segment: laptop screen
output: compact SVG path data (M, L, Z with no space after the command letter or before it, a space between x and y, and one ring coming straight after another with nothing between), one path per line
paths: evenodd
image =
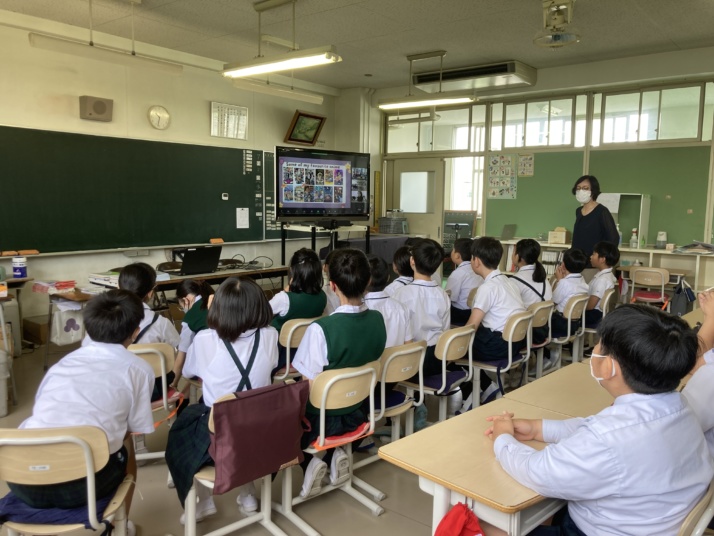
M206 273L210 273L216 270L219 261L222 248L221 246L198 246L175 251L177 255L182 258L182 264L180 272L181 275L192 275Z

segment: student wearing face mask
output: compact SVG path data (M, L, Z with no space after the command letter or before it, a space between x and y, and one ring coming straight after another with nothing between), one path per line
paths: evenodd
M697 336L683 320L648 306L626 305L614 310L603 319L598 329L599 340L590 363L592 377L614 398L614 403L594 416L564 420L516 419L508 413L487 418L494 424L485 434L493 438L496 458L507 473L520 483L547 497L565 499L569 504L554 517L552 526L537 527L529 536L577 536L603 534L622 536L676 535L685 518L705 493L714 473L714 466L699 422L681 394L676 390L680 381L694 366L698 349ZM547 442L545 449L537 450L523 443L530 440Z
M572 239L572 247L582 250L589 259L596 243L603 241L618 245L619 235L612 214L604 205L597 203L597 199L601 191L597 178L591 175L584 175L578 179L573 187L572 192L582 206L576 209L576 219L573 230Z

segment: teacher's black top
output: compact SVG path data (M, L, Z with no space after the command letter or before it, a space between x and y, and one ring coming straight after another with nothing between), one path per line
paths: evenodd
M580 249L589 257L592 254L595 244L601 241L606 241L618 245L619 239L619 235L613 218L609 210L603 204L598 204L588 215L582 215L582 207L576 208L576 219L573 230L572 247Z

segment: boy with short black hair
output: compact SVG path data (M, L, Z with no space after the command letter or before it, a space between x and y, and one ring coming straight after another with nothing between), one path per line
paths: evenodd
M500 272L499 267L503 252L503 247L498 239L490 237L482 237L474 240L471 247L471 269L484 279L484 283L479 287L467 325L473 325L476 329L473 345L474 359L481 361L499 361L508 356L508 344L502 336L508 318L514 314L526 311L519 290L510 279ZM501 394L497 385L482 371L481 377L483 389L480 394L482 403L486 403ZM464 402L461 412L471 409L471 383L461 384ZM526 340L513 344L513 353L519 351L525 344Z
M595 275L589 284L588 288L589 300L586 307L585 320L587 328L596 328L600 322L603 316L602 305L603 307L602 299L606 291L615 287L617 280L613 274L613 269L619 261L620 255L617 246L609 242L602 241L595 244L590 260L591 265L595 268L599 270Z
M470 263L471 257L471 250L472 238L459 238L454 242L450 257L455 266L454 270L448 277L445 290L450 293L451 305L451 325L461 326L465 325L471 315L471 310L468 306L468 296L473 289L477 288L483 284L483 278L474 273Z
M396 291L409 284L414 280L414 272L410 264L411 254L411 249L407 246L401 246L395 251L393 260L392 269L399 276L383 289L388 296L393 296Z
M307 329L292 364L307 380L314 380L322 371L361 366L379 359L384 350L387 336L383 316L377 311L369 310L363 303L363 296L370 279L370 266L364 253L354 249L339 249L334 252L329 264L330 286L340 300L340 306L329 316L314 321ZM306 454L302 465L305 473L301 496L310 497L319 494L329 463L330 481L333 485L338 485L349 479L349 459L343 449L339 448L327 450L323 460ZM325 423L325 436L340 435L354 430L368 419L361 408L362 400L355 400L355 405L344 409L327 411ZM308 403L306 415L311 424L311 430L303 435L301 447L306 448L320 433L319 409Z
M563 252L563 261L556 269L555 274L557 281L553 291L553 301L556 307L551 319L552 337L561 337L567 335L568 322L563 316L563 312L569 299L576 294L588 294L588 287L581 275L587 264L587 257L580 249L571 248ZM571 332L581 325L579 321L571 324Z
M154 383L154 373L150 366L127 349L139 332L139 325L144 315L143 304L137 296L127 290L111 290L94 297L88 302L83 312L85 327L90 339L86 345L66 355L48 371L38 389L32 414L18 427L22 429L65 427L87 425L102 429L107 437L110 455L107 464L96 472L96 497L101 498L113 492L128 473L136 476L136 467L129 433L150 433L155 430L151 406L151 394ZM74 508L87 505L86 482L84 478L51 486L31 486L8 483L11 489L22 501L35 508Z
M445 291L432 279L432 275L439 269L444 257L444 250L436 241L429 239L422 239L412 249L410 263L411 267L414 272L414 282L400 289L394 294L394 298L403 304L410 312L410 319L412 332L415 342L424 340L428 343L423 365L424 376L440 375L442 366L440 361L435 356L435 348L439 337L442 333L450 328L450 310L451 302Z
M409 312L404 305L388 295L384 291L389 275L389 267L384 260L374 255L368 255L371 276L364 299L364 303L369 309L379 311L383 316L387 334L386 348L396 346L411 342L413 338L410 321Z
M540 527L530 535L578 535L606 534L622 536L676 535L685 518L705 493L714 475L714 468L699 422L676 389L680 381L690 370L696 361L697 337L683 320L647 306L626 305L608 313L598 329L600 339L590 363L592 377L616 399L613 404L592 417L563 420L514 419L511 413L490 417L494 425L485 433L493 438L496 457L506 472L519 482L545 496L569 500L568 505L556 515L554 526ZM549 442L544 450L536 450L520 442L529 440Z

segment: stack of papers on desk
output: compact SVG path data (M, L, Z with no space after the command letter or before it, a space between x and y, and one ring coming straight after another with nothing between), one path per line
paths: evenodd
M156 281L169 281L171 278L170 274L162 271L156 271Z
M90 273L88 277L89 282L98 285L107 287L118 288L119 284L118 285L119 272L109 271L108 272L96 273Z
M714 254L714 245L708 243L697 241L692 242L694 243L687 245L678 247L673 251L676 253L684 253L702 255L710 255Z
M36 292L50 294L66 293L73 292L77 282L73 280L67 280L65 281L35 281L31 291Z
M75 289L85 294L94 295L100 294L107 291L107 288L105 287L93 285L89 285L77 286Z

